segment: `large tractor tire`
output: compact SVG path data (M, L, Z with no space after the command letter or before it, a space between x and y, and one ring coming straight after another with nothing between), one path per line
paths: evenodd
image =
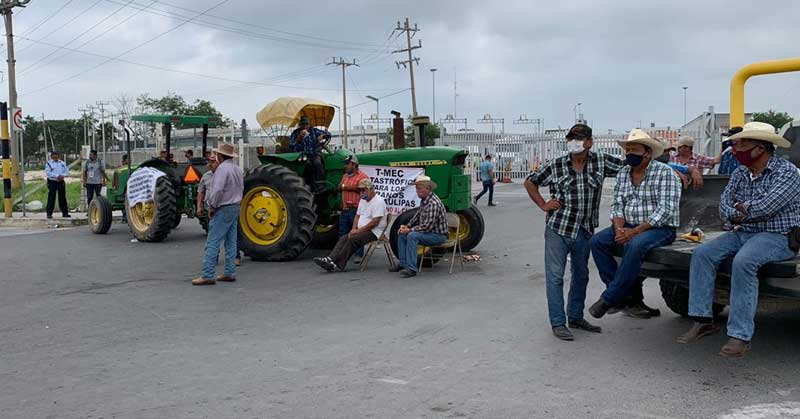
M389 231L389 236L391 248L395 255L399 255L397 246L400 226L408 223L418 210L415 208L406 211L402 213L393 221ZM432 250L427 250L425 254L425 260L422 267L429 267L438 262L443 258L444 253L440 248L435 248ZM419 263L419 260L422 256L422 246L418 246L417 262Z
M296 259L311 243L317 218L313 201L314 197L301 177L287 168L279 165L270 164L253 169L246 177L244 183L244 193L240 211L238 245L245 255L255 260L264 261L286 261Z
M178 227L180 224L182 218L182 214L176 212L172 227L173 229Z
M173 185L167 176L162 176L157 179L154 197L153 201L139 203L131 207L126 197L126 209L130 230L137 240L145 242L160 242L166 238L175 223L176 213L176 199Z
M105 196L98 195L89 203L88 212L88 219L91 230L95 234L106 234L110 229L112 222L112 209L111 204Z
M334 248L339 238L339 217L337 216L331 220L331 224L317 224L314 228L314 232L309 247L316 249L326 250Z
M689 305L689 290L683 286L674 282L664 280L660 280L659 284L662 292L662 297L669 308L675 313L683 317L688 317ZM714 316L718 316L724 309L725 305L717 303L713 303L712 310Z
M460 228L459 237L463 251L467 251L471 250L477 246L483 238L485 227L484 220L481 213L476 206L471 206L470 208L456 212L460 220Z

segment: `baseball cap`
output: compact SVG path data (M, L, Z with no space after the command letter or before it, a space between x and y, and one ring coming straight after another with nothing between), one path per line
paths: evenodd
M358 158L355 155L351 154L345 160L345 164L349 163L358 164L359 164Z
M359 181L358 186L359 189L374 189L374 187L373 182L369 179L363 179Z
M579 123L572 126L568 132L565 138L570 139L584 139L592 137L592 129L588 125Z

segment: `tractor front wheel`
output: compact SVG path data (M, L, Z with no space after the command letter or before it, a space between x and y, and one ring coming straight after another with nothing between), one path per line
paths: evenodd
M166 238L176 221L176 199L173 186L167 176L162 176L157 179L153 200L131 206L126 195L126 209L130 230L137 240L145 242L160 242Z
M105 196L98 195L89 203L88 212L88 219L91 230L95 234L106 234L110 229L112 222L112 209L111 204Z
M266 261L284 261L296 259L309 245L312 239L317 218L313 201L314 197L301 177L289 169L279 165L270 164L253 169L244 179L244 193L240 210L238 247L248 256L255 260Z
M459 218L460 223L459 232L459 239L463 251L467 251L471 250L477 246L483 238L485 226L484 220L480 211L475 206L471 206L470 208L456 212ZM455 233L451 230L451 235Z

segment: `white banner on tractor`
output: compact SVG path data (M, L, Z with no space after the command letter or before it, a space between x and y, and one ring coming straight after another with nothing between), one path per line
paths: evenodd
M127 198L130 206L132 207L137 204L154 200L157 179L166 174L159 170L148 167L143 167L134 171L127 181Z
M376 193L380 195L385 201L388 213L394 216L398 215L406 210L418 207L421 199L417 196L414 181L417 177L424 174L424 168L419 168L409 167L403 168L379 166L360 166L360 169L369 176L375 187Z

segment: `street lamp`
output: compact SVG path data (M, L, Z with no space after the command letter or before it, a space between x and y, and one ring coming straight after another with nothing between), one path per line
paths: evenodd
M435 80L435 73L437 70L437 68L432 68L430 69L432 76L432 109L433 107L432 113L434 125L436 125L437 117L436 119L435 97L436 93L435 86L436 85Z
M365 97L376 102L376 120L377 142L380 143L380 119L379 102L379 98L369 95Z
M686 124L687 120L687 99L686 101L687 96L687 92L688 86L684 86L682 87L684 94L684 125Z

